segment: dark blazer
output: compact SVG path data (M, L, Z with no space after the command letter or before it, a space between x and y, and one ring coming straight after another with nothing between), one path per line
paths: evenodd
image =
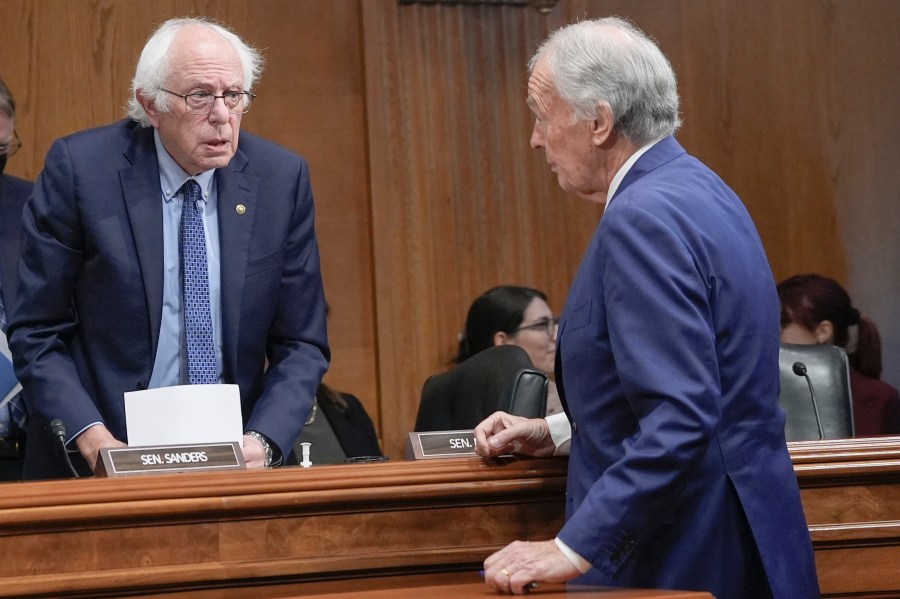
M10 306L18 285L17 269L20 253L20 235L23 206L33 190L34 183L8 175L0 175L0 290L2 290L4 305Z
M573 426L567 493L567 521L560 534L561 540L593 564L593 569L575 582L621 586L706 590L721 599L766 597L770 587L776 598L797 599L819 597L810 539L784 434L785 415L778 405L779 306L772 274L754 224L739 199L713 172L691 156L671 137L660 141L635 163L610 202L573 283L562 317L557 348L557 381Z
M22 209L33 188L32 182L7 175L0 175L0 292L5 306L9 306L15 294L17 286L17 266L20 254L19 246ZM15 460L0 460L0 480L17 480L22 477L23 459Z
M163 283L163 247L161 194L153 131L130 120L74 134L54 142L24 213L19 292L11 310L11 343L18 375L35 410L46 419L62 418L71 436L92 422L103 421L115 437L127 442L123 393L147 386L154 362L161 319ZM315 391L330 359L325 327L325 307L314 224L314 208L307 164L300 156L243 131L239 148L227 167L216 170L221 258L223 361L224 381L239 385L245 427L266 434L286 456L312 405Z

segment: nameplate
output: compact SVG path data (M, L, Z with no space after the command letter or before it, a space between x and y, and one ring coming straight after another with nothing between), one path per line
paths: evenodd
M172 472L178 472L239 469L246 469L240 445L236 442L159 446L105 448L100 451L101 463L98 463L97 476L118 476Z
M413 451L411 457L418 459L447 458L455 457L476 456L474 430L456 430L454 431L443 431L413 432L409 433L409 448Z

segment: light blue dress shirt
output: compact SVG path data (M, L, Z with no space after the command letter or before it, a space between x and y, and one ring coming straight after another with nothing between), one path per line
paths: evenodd
M186 354L184 350L184 337L179 239L179 230L183 197L181 186L192 177L200 185L204 202L203 220L206 238L211 311L216 359L217 379L222 383L222 340L219 230L217 216L217 193L213 169L191 177L175 162L162 145L158 132L154 131L154 136L159 166L163 216L164 268L163 299L160 332L153 369L148 388L157 388L187 383Z

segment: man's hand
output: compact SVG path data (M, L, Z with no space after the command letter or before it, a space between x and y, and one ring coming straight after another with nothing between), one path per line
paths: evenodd
M248 469L265 467L265 450L259 440L254 437L244 434L242 442L242 451L245 462Z
M475 452L484 457L493 457L501 455L516 454L543 457L553 456L555 448L546 419L540 418L532 419L511 415L504 412L496 412L478 424L474 431L476 444Z
M538 542L528 542L516 541L490 556L484 562L485 582L497 592L505 594L526 594L530 590L528 585L533 582L565 582L576 577L581 573L559 549L553 540Z
M101 449L105 448L126 447L126 444L114 438L109 430L103 424L98 424L87 429L78 436L75 441L78 450L85 459L90 467L92 472L96 472L96 467L99 457L99 453Z

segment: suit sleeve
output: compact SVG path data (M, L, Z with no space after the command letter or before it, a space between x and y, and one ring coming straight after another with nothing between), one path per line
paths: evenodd
M637 420L638 430L624 441L622 457L603 472L559 535L562 541L605 573L613 574L626 555L647 538L664 519L668 511L677 509L677 496L691 474L691 468L704 457L720 415L721 399L713 322L702 260L689 245L685 235L643 208L627 204L612 207L603 218L600 229L598 272L592 274L602 278L603 297L594 299L604 305L616 370L626 399ZM586 424L580 434L591 435Z
M314 207L308 167L305 161L301 161L291 222L285 243L281 279L277 297L265 299L277 303L275 314L267 334L266 353L269 365L266 371L262 394L254 407L246 428L264 433L278 446L284 456L289 455L293 445L313 404L317 388L328 366L330 355L325 326L326 312L317 241L314 226Z
M80 380L70 350L79 320L74 305L75 284L83 261L83 238L75 190L75 178L71 159L65 140L56 141L47 156L45 167L24 210L21 247L22 258L19 265L19 286L11 312L10 341L16 361L17 374L33 407L47 418L62 418L71 434L76 433L91 423L103 421L100 414Z

